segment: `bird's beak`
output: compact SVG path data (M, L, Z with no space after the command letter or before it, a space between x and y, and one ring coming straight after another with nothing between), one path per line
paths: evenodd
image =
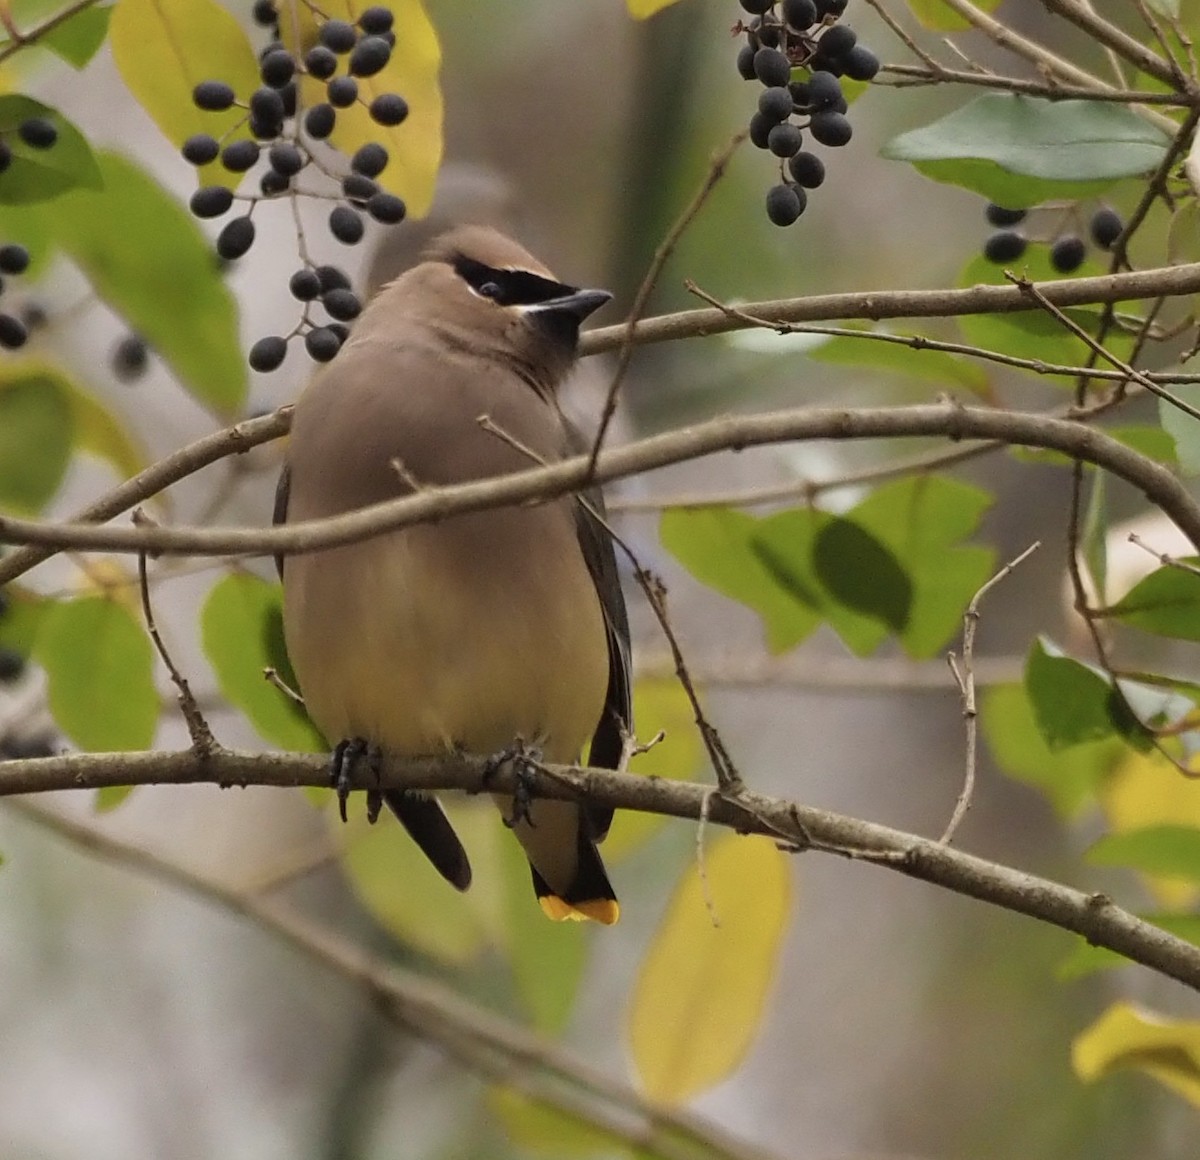
M609 291L598 289L580 289L564 295L523 307L528 313L549 314L572 319L578 324L613 298Z

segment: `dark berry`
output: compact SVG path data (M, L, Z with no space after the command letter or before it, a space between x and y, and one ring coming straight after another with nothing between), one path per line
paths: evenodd
M279 367L285 358L287 350L287 341L281 336L266 336L256 341L249 351L248 362L252 369L261 373L267 373L273 371Z
M138 334L128 334L119 341L113 352L111 365L114 374L121 382L131 382L142 376L147 367L149 359L149 349L144 339Z
M768 148L769 133L776 123L767 118L761 112L756 112L752 117L749 124L749 137L751 141L757 148L764 149Z
M16 736L12 732L0 737L0 760L15 759L33 759L53 756L56 751L53 738L48 735L40 735L29 737Z
M825 178L825 166L819 157L812 153L806 152L798 152L789 161L788 168L791 175L798 184L806 188L817 188L822 184Z
M261 87L252 94L249 103L249 107L252 119L257 121L264 127L275 126L277 133L285 117L285 108L283 100L279 92L269 87Z
M768 11L772 6L775 0L740 0L741 7L746 11L752 14L760 15Z
M294 176L303 168L304 158L299 148L291 142L280 142L271 146L268 153L268 161L272 168L285 176Z
M322 140L328 137L332 132L336 122L336 113L333 107L325 102L313 106L306 112L304 120L304 128L307 134L314 139Z
M787 120L793 112L794 103L790 91L786 86L763 89L758 99L758 111L773 124Z
M842 147L850 141L852 134L852 125L843 113L832 111L822 111L812 115L809 127L812 137L821 144L831 147Z
M363 31L369 34L382 35L388 32L393 26L394 18L392 11L386 7L378 5L364 10L358 18L358 24Z
M190 164L198 166L208 164L218 156L220 151L220 145L215 138L207 134L197 134L188 138L184 143L181 150L182 155Z
M252 12L252 18L256 24L269 28L273 27L278 21L278 14L274 0L255 0Z
M256 231L252 219L247 215L232 220L225 225L218 236L216 246L218 254L227 261L237 260L247 252L253 243Z
M260 77L264 84L276 89L281 89L291 81L296 71L296 62L290 52L282 48L277 48L267 53L263 58L260 65Z
M221 155L221 162L224 167L232 172L245 172L256 164L260 156L261 148L256 141L248 139L241 139L232 142L225 147Z
M315 270L306 267L294 272L289 281L289 289L293 296L300 301L310 301L318 297L321 292L321 286L320 279Z
M305 346L308 353L316 362L328 362L336 355L341 345L341 340L336 332L328 327L320 327L310 330L305 336Z
M819 50L824 56L835 60L844 58L857 43L857 36L853 29L846 25L839 24L828 28L821 37L819 43Z
M305 68L310 75L319 80L326 80L333 76L337 68L337 57L332 51L323 45L318 44L309 50L304 57Z
M813 25L817 19L817 9L813 0L784 0L782 7L783 16L788 25L799 31L804 31Z
M819 18L831 17L835 19L841 16L845 11L847 6L848 0L815 0Z
M9 349L16 349L24 345L28 337L28 332L24 324L18 319L6 313L0 313L0 346Z
M1016 260L1023 254L1027 245L1027 239L1018 232L1011 230L1001 230L991 235L987 240L984 247L984 256L993 262L1000 263Z
M0 246L0 273L15 275L20 275L27 269L30 263L30 255L28 250L25 246L14 243L10 243Z
M1061 273L1070 273L1078 269L1086 257L1086 247L1083 239L1075 235L1066 235L1055 241L1050 252L1050 260L1053 267Z
M746 80L757 80L754 68L754 58L756 50L754 46L749 44L744 44L739 50L736 60L736 68L741 77Z
M378 192L368 199L366 208L371 217L384 224L395 224L403 220L406 214L406 206L403 200L397 196L383 192Z
M21 319L26 328L30 331L46 326L49 321L49 315L45 307L37 302L32 301L24 303L21 314Z
M370 116L376 123L386 126L395 126L401 124L408 117L409 107L403 97L394 93L386 93L380 95L373 100L369 107Z
M345 323L339 322L332 322L327 325L327 329L334 334L339 343L339 347L344 344L350 333L350 329Z
M780 26L774 22L756 21L754 30L759 45L769 47L777 47L782 39L782 34Z
M366 77L374 76L386 66L391 56L391 48L387 41L377 36L365 36L355 47L349 59L348 70L353 76Z
M291 179L287 176L274 169L268 169L260 179L260 191L264 197L274 197L284 192L289 188Z
M222 215L229 210L233 202L233 194L229 189L223 186L209 186L197 190L192 196L189 203L191 211L198 218L214 218Z
M371 178L378 176L387 166L389 158L387 150L380 144L373 142L369 142L358 149L351 160L351 168L356 172Z
M0 648L0 683L11 683L20 677L25 667L25 659L21 654L10 648Z
M229 108L234 104L235 94L231 86L221 81L209 80L197 84L193 91L193 101L197 107L207 111L221 111Z
M10 165L12 160L12 151L10 146L2 140L0 140L0 173L4 172Z
M773 126L768 136L768 147L771 153L782 158L790 158L798 152L803 143L803 137L800 129L789 123Z
M1023 221L1027 214L1027 209L1009 209L990 202L985 209L985 217L989 224L1002 228L1015 225Z
M346 76L340 76L329 81L327 87L327 94L329 102L335 107L343 108L354 104L358 96L358 86L354 78Z
M347 205L337 205L331 212L329 216L329 228L335 238L346 245L353 245L360 241L364 232L364 225L361 216Z
M4 617L8 611L10 606L8 598L5 595L2 589L0 589L0 620Z
M759 49L754 58L754 66L755 74L764 86L771 87L786 86L790 79L791 67L786 55L777 49L764 47Z
M351 285L349 278L340 268L330 265L323 265L316 268L316 273L319 279L321 292L326 293L335 289L349 289Z
M24 120L18 127L18 134L25 143L34 148L43 149L53 146L57 140L58 132L54 124L46 118L34 117Z
M780 226L788 226L794 223L805 209L804 191L793 185L781 184L773 187L769 190L766 199L767 216L773 224Z
M358 316L362 308L361 303L353 291L346 289L335 289L323 296L322 303L330 317L336 320L346 322Z
M364 202L378 191L378 186L373 180L357 173L351 173L342 180L342 193L348 200Z
M814 71L807 82L808 96L808 107L813 113L836 108L839 102L844 100L840 83L836 77L827 71Z
M353 25L345 21L336 19L331 19L324 22L319 30L319 39L321 43L335 53L342 54L350 52L354 47L358 39L357 32Z
M1090 223L1090 231L1093 241L1101 248L1107 250L1114 244L1124 229L1124 224L1120 215L1110 208L1104 207L1094 213Z
M846 75L852 79L863 82L872 80L878 73L881 66L878 58L871 50L860 44L850 50L843 59L842 63Z

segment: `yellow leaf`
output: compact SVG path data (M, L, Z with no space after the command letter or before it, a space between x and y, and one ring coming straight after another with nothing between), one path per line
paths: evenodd
M654 15L659 11L677 2L677 0L627 0L627 7L631 16L637 19L642 20Z
M1163 824L1200 828L1200 780L1185 777L1157 752L1142 754L1130 752L1118 765L1102 789L1100 799L1110 830L1120 833ZM1200 895L1194 882L1183 879L1141 875L1147 886L1165 908L1180 909L1189 905Z
M442 153L442 98L438 77L441 56L439 41L421 0L390 0L396 44L387 65L371 78L357 78L361 102L336 112L336 125L329 141L350 156L366 143L375 141L388 148L389 163L376 180L383 188L403 198L412 217L424 216L431 204ZM287 46L302 53L316 42L318 25L310 5L297 3L281 7L281 36ZM406 120L396 127L383 127L372 121L367 108L373 98L384 93L398 93L407 101L410 111ZM360 14L379 0L327 0L320 7L325 17L355 22ZM306 78L301 86L301 103L306 107L325 100L325 83Z
M640 742L645 743L661 730L665 735L663 740L648 751L633 758L629 770L639 775L682 780L692 777L699 767L703 753L690 702L676 678L649 678L638 681L634 689L633 714ZM615 816L611 830L603 845L605 861L618 861L646 841L668 820L664 816L632 811L620 811Z
M119 0L111 20L109 35L114 60L127 87L165 135L178 148L192 134L205 133L224 140L250 136L247 129L234 130L246 115L238 106L219 112L199 110L192 100L192 89L204 79L228 82L243 103L260 84L256 55L239 23L217 0ZM215 161L201 168L202 181L235 187L243 175L231 173Z
M630 1045L637 1074L647 1096L667 1104L681 1103L729 1075L746 1055L764 1013L790 906L790 876L787 858L770 839L726 833L707 844L705 867L709 893L720 925L715 927L696 865L691 865L678 886L639 973L629 1016Z
M1093 1082L1118 1070L1130 1068L1146 1072L1196 1106L1200 1106L1200 1021L1168 1020L1126 1002L1114 1003L1091 1027L1076 1037L1072 1047L1072 1061L1075 1072L1084 1081Z

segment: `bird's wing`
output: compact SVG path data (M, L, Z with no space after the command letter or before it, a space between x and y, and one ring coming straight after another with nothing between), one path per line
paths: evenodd
M286 523L290 488L290 467L285 463L282 469L277 485L272 519L273 525L281 525ZM277 571L281 579L283 575L284 559L283 555L276 555L275 560Z

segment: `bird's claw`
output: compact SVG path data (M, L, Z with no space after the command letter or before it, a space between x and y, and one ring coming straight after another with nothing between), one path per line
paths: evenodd
M534 799L534 783L543 755L539 746L528 744L518 737L513 743L494 754L485 761L482 778L484 786L507 764L511 763L515 780L511 813L503 818L509 829L523 821L532 827L534 823L531 814L531 806Z
M336 791L341 821L347 822L347 801L353 786L353 774L357 762L365 756L378 781L381 756L379 748L370 744L361 737L342 739L333 750L330 766L330 785ZM382 794L377 788L367 789L367 815L369 823L374 823L379 815L383 802Z

